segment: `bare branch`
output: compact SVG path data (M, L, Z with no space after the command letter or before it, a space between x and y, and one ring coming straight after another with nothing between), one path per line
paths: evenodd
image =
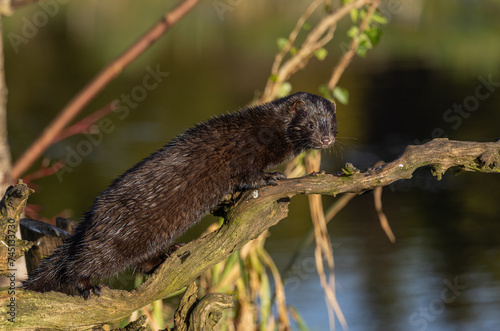
M376 211L382 228L391 242L391 243L395 243L396 239L396 238L391 228L387 217L383 211L382 208L382 187L377 187L374 191L374 199L375 209Z
M277 54L276 54L274 62L272 67L271 74L277 75L280 66L284 58L292 48L293 45L300 31L304 25L306 21L310 16L324 0L316 0L310 4L310 5L298 20L295 27L292 31L289 36L287 45Z
M332 91L334 89L343 73L352 60L356 53L356 51L359 42L359 38L353 38L349 46L349 50L345 53L343 55L339 60L332 73L332 75L328 83L328 89ZM367 26L374 12L380 3L380 0L375 0L370 6L364 18L359 27L359 34L363 33Z
M5 189L12 183L11 168L11 154L8 141L7 126L7 115L6 108L8 92L5 80L4 50L3 43L3 25L0 17L0 192L5 192Z
M200 0L184 0L174 9L166 14L146 33L127 50L114 61L101 71L80 93L76 95L60 113L49 125L42 134L21 156L15 163L12 170L12 178L20 177L32 164L50 145L58 134L105 86L122 72L124 68L128 65L153 44L167 31L191 10Z
M339 8L331 14L323 18L309 34L303 44L293 56L277 69L275 68L277 62L282 62L282 56L278 54L273 65L274 75L273 79L269 79L265 88L263 95L260 100L262 102L268 102L275 98L280 85L288 80L290 76L306 66L309 60L317 50L324 46L328 41L332 39L338 21L348 14L351 10L365 6L373 2L375 0L356 0ZM291 47L290 41L295 40L296 27L289 36L289 44L286 45ZM300 18L297 27L300 23ZM313 6L312 4L308 10Z

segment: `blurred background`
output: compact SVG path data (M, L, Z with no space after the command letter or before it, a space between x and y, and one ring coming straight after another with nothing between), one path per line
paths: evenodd
M397 241L392 245L380 228L370 192L356 198L328 225L334 248L338 299L351 330L500 330L500 207L499 200L500 176L489 174L446 175L441 181L434 180L428 169L422 169L410 180L398 182L384 189L383 204ZM267 0L209 1L202 2L185 18L111 83L81 114L80 119L114 100L121 100L121 110L108 115L109 130L92 136L77 135L53 145L31 171L66 157L88 139L91 149L73 163L70 171L36 180L30 202L39 206L39 216L48 219L61 215L77 219L90 207L95 197L118 175L186 129L211 116L235 110L248 104L263 90L276 52L278 38L286 38L310 1ZM443 137L460 140L494 141L500 134L500 0L451 1L392 0L383 2L379 9L389 22L384 26L380 43L363 58L356 57L338 83L349 91L349 104L337 104L339 136L336 148L323 154L322 169L337 173L347 161L364 170L380 160L391 161L404 151L405 146ZM45 127L72 97L104 67L139 37L174 4L166 1L90 0L54 1L26 6L3 20L6 80L9 89L8 114L9 141L14 161L39 136ZM299 311L312 331L328 329L328 317L322 289L316 275L312 246L295 264L287 279L287 303ZM280 268L284 268L304 234L312 228L305 196L292 199L289 217L271 229L266 246ZM325 60L312 59L308 67L290 79L292 90L318 93L319 85L326 83L342 51L341 44L349 42L346 31L353 23L347 19L338 28ZM143 86L144 76L155 70L164 73L156 86L139 96L137 86ZM187 239L197 237L211 221L206 219L186 234ZM332 203L333 197L324 197L324 203ZM226 5L224 12L216 5L221 2Z

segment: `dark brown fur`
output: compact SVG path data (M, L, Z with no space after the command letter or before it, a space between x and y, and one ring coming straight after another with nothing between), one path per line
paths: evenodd
M334 143L336 130L335 105L326 99L306 93L298 93L273 102L213 118L188 130L120 176L95 200L94 204L72 236L48 258L41 265L24 284L25 289L43 292L58 291L70 294L79 294L87 298L93 293L99 295L99 286L94 286L92 282L113 276L127 268L132 267L147 273L152 271L164 260L168 246L189 227L196 223L218 203L225 194L244 188L255 188L276 184L276 180L284 178L283 174L264 172L269 168L285 161L309 148L326 148Z

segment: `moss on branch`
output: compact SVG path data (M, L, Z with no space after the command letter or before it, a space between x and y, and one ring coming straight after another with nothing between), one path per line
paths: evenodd
M335 195L348 192L358 193L378 187L388 185L398 180L411 178L413 173L417 168L429 166L438 180L448 169L490 173L500 173L500 142L465 142L436 139L423 145L409 146L401 156L392 162L361 172L350 166L350 170L340 174L326 174L322 173L281 181L275 186L266 187L241 194L231 207L224 207L225 222L219 229L182 247L173 253L146 282L131 292L116 290L104 289L101 298L94 297L86 301L82 298L53 292L41 294L17 289L15 296L16 306L16 323L9 325L18 330L70 328L74 330L83 330L95 325L117 322L149 303L167 296L190 284L204 271L226 258L249 241L257 237L264 231L287 216L289 197L300 194L314 194ZM11 297L5 290L0 292L0 320L6 324L7 304Z

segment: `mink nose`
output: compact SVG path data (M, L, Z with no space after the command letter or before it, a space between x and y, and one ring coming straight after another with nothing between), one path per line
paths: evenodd
M327 146L331 144L332 142L331 138L329 137L322 137L321 140L322 145Z

